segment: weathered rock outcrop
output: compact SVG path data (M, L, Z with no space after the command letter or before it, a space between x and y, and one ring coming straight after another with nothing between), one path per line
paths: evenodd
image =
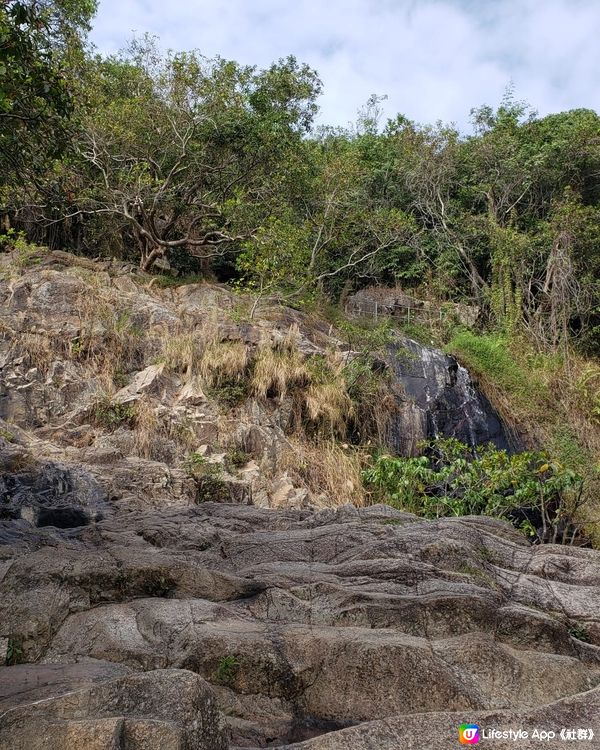
M383 747L398 750L447 750L458 747L458 727L464 723L475 723L488 731L496 729L496 735L488 743L484 737L482 744L503 750L517 747L526 750L536 750L540 747L564 747L576 740L580 747L596 748L600 746L597 737L598 718L600 714L600 689L594 689L585 693L555 702L534 710L516 711L469 712L467 722L464 711L459 713L447 712L420 714L364 723L356 727L324 735L305 742L286 746L285 750L379 750ZM586 733L583 738L578 735L579 730ZM561 732L565 732L565 741L561 737ZM520 729L522 734L515 738Z
M389 346L388 362L402 388L399 412L393 427L393 442L398 453L408 455L415 453L418 441L440 437L452 437L470 445L492 443L501 449L513 449L519 447L519 440L507 430L485 396L477 389L468 372L457 360L441 351L406 338L399 343Z
M183 747L198 750L227 750L228 741L214 695L203 679L191 672L182 670L159 670L137 674L129 674L111 679L101 678L101 666L108 673L107 665L63 665L60 671L55 667L15 667L10 669L10 677L15 680L14 688L29 688L25 695L20 694L20 705L10 707L0 718L0 750L120 750L178 750ZM31 702L32 695L49 694ZM59 677L61 684L52 683L52 677Z
M3 705L26 705L3 719L3 732L27 738L26 726L84 719L95 732L129 720L126 713L100 711L100 698L89 708L64 713L60 700L48 715L19 688L18 669L47 670L64 663L67 683L73 662L96 665L116 664L154 681L165 670L182 670L170 689L174 701L181 679L189 691L190 671L210 682L230 728L233 746L260 747L272 742L288 743L327 733L307 748L373 747L371 735L381 748L398 748L398 736L414 729L416 737L430 714L437 733L430 746L455 747L456 738L445 733L459 720L499 715L498 721L533 722L545 704L586 693L560 710L574 722L592 717L600 675L600 558L595 551L552 546L530 547L522 536L503 523L481 518L423 521L383 506L316 511L262 510L248 506L205 503L195 508L120 512L78 529L34 528L22 521L4 521L0 604L1 634L31 667L6 667L1 673ZM132 677L108 681L114 691ZM144 721L159 710L145 705ZM176 732L189 732L184 716ZM131 715L140 716L132 702Z
M286 430L292 406L282 395L264 400L205 386L190 368L190 333L212 328L203 340L251 349L265 339L282 341L294 323L300 353L311 356L342 345L330 328L289 310L266 310L257 321L238 320L235 295L222 287L200 284L159 292L113 267L84 269L60 259L0 281L3 317L0 346L0 660L0 750L105 750L218 750L279 745L328 750L456 748L458 724L471 720L492 725L593 728L600 738L598 693L600 684L600 554L592 550L553 546L533 547L512 526L484 517L425 521L385 506L318 508L328 502L292 479L295 459ZM402 396L428 430L427 402L444 403L450 383L443 372L419 402L422 374L411 369ZM135 426L129 409L138 409Z

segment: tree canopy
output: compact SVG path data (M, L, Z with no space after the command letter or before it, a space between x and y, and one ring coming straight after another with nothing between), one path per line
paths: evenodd
M600 118L593 110L581 109L540 117L509 91L497 108L482 105L472 111L473 132L464 134L451 125L415 123L401 114L383 124L379 97L371 97L351 127L314 126L322 86L317 73L291 56L262 69L198 52L163 52L154 38L140 37L119 55L100 56L89 47L85 35L95 8L92 0L7 1L0 8L0 156L3 224L37 241L81 253L116 255L136 262L147 272L202 273L237 282L257 295L282 294L292 302L319 296L335 301L349 291L370 284L402 284L426 296L476 304L490 325L527 334L541 346L556 349L574 343L598 351L600 263Z

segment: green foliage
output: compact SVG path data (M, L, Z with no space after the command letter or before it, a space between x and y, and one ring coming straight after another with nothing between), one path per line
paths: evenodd
M238 670L241 665L240 660L234 655L228 655L220 658L218 662L214 677L215 682L222 685L230 685L233 681Z
M572 623L569 628L569 635L574 638L583 642L588 643L592 642L589 632L585 625L578 623Z
M136 409L134 405L115 402L108 398L104 398L97 402L93 408L93 418L98 425L107 429L115 429L120 426L125 425L131 425L135 419L136 415Z
M241 287L254 294L259 298L270 293L288 293L306 284L309 261L309 236L305 227L296 225L289 217L279 218L269 217L264 224L254 232L252 238L242 245L242 251L237 255L236 267L241 276Z
M194 452L187 458L186 465L187 468L190 473L194 473L199 467L203 467L207 465L207 461L206 457L202 454Z
M351 321L343 318L337 317L335 321L336 327L343 338L353 350L361 350L366 353L375 353L381 350L394 341L396 330L392 322L388 318L380 321L375 321L371 318L360 319Z
M95 11L96 3L91 0L7 0L0 5L0 186L10 182L12 177L27 174L36 178L48 159L57 156L68 143L65 126L74 109L68 66L75 50L80 49L82 33L87 31L89 20Z
M472 448L453 439L438 439L422 446L423 454L412 458L395 457L384 455L378 457L373 466L364 472L364 479L376 492L396 507L429 518L469 515L487 515L511 520L541 543L558 539L559 527L573 523L576 501L581 493L582 478L542 452L524 452L511 455L490 445ZM538 520L538 527L532 520Z
M203 455L196 453L192 453L185 462L185 467L190 476L194 478L197 486L196 502L231 502L231 494L228 486L226 482L223 478L223 467L217 463L212 463Z
M591 421L600 424L600 364L593 362L588 362L577 380L575 386L582 400L585 409Z
M465 329L458 329L446 347L447 351L455 356L479 377L487 380L512 399L514 403L528 410L532 408L543 408L545 403L550 399L550 391L543 375L545 370L555 370L558 363L549 358L538 355L525 345L525 359L517 353L519 343L505 334L489 333L481 335Z
M132 248L144 269L170 258L187 274L195 270L184 258L197 258L196 272L206 267L205 258L225 255L251 238L270 213L264 204L284 197L301 163L297 156L314 113L314 100L321 86L314 72L291 57L262 70L218 58L210 59L195 52L161 54L154 39L147 36L133 42L124 56L88 61L86 85L91 97L82 115L80 132L75 143L79 174L84 176L82 195L88 211L109 214L133 239Z
M248 386L247 382L228 381L209 389L210 394L214 396L217 400L225 406L231 408L241 404L248 394Z
M23 652L21 644L17 640L13 638L9 638L8 643L6 655L6 666L12 666L21 663L23 656Z
M27 268L40 264L48 248L40 247L27 241L25 233L21 231L17 231L11 227L4 234L0 235L0 247L16 252L15 265L20 268Z
M9 430L4 428L0 428L0 438L1 438L7 442L12 443L15 439L15 435Z
M227 452L226 461L229 468L234 470L238 469L248 463L251 458L251 454L239 448L232 448Z

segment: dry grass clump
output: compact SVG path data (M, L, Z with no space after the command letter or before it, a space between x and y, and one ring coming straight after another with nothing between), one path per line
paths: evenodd
M2 332L3 337L7 338L11 341L10 354L12 359L22 357L26 366L31 368L35 368L44 376L48 373L51 363L60 357L63 353L60 341L54 339L46 334L31 332L16 332Z
M332 438L336 435L343 438L346 434L349 422L354 415L354 404L348 392L348 387L345 375L345 363L340 356L332 353L327 356L320 356L308 361L307 365L310 373L310 382L302 395L302 415L307 422L320 432L328 435Z
M155 407L149 399L143 398L137 401L135 411L133 451L139 457L152 460L159 460L163 453L164 432L162 428L161 422L158 418Z
M80 334L70 342L70 356L90 366L96 374L112 379L119 373L125 373L143 368L147 352L147 341L143 331L133 322L131 310L118 308L115 301L102 294L96 289L89 287L85 296L80 302L78 311L80 320Z
M193 320L191 328L185 328L176 332L170 331L165 331L162 341L162 347L159 359L164 362L167 368L183 376L185 382L189 382L198 377L202 368L203 356L206 350L214 346L218 340L218 321L215 311L204 317L200 325L195 325Z
M324 431L343 436L346 431L347 425L354 412L353 404L347 393L344 382L337 379L330 382L313 384L308 387L304 396L304 402L308 419L314 424L322 427Z
M376 367L370 358L361 356L352 360L346 365L344 373L349 395L353 403L353 414L349 431L353 441L362 444L375 444L381 446L390 446L394 421L399 413L399 388L391 379L389 371Z
M289 439L288 448L282 452L278 462L278 468L286 471L294 483L309 489L315 501L325 507L335 507L350 503L359 507L366 505L366 498L362 482L361 472L366 462L366 455L346 445L340 445L333 441L323 441L313 444L297 439Z
M213 341L206 346L199 361L198 372L203 383L209 388L218 388L227 384L243 380L249 361L249 355L247 347L242 341Z
M273 346L264 343L259 347L254 360L250 384L252 393L259 398L277 397L281 400L295 387L306 385L310 383L310 371L303 356L297 346L297 328L291 328L289 333L284 339Z
M183 375L186 382L192 379L198 368L198 363L200 359L202 350L203 342L196 332L191 332L187 333L181 333L172 335L166 334L163 343L162 353L160 358L165 364L168 369Z
M286 396L292 399L290 426L296 432L306 431L310 434L323 436L344 438L356 414L355 403L349 388L347 363L339 353L332 352L304 357L297 345L298 327L292 327L284 340L272 346L264 344L259 347L253 363L250 386L253 394L260 398L278 398L281 402Z

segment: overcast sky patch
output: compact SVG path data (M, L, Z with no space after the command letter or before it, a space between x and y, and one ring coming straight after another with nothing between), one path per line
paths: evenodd
M467 129L470 109L485 103L497 106L506 87L513 82L517 98L526 100L541 114L582 107L600 110L600 91L596 79L600 64L600 0L295 0L168 0L101 0L91 40L105 53L121 50L133 35L148 32L159 36L163 47L179 50L198 49L207 56L220 55L243 63L264 66L291 53L317 70L324 84L319 121L342 126L356 119L356 113L372 93L389 96L383 104L386 117L401 113L419 122L451 121Z

